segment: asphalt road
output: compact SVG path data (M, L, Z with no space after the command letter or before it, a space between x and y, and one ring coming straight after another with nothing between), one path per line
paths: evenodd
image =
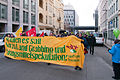
M3 54L5 53L1 52L0 55L0 80L112 80L111 75L112 77L112 72L111 67L112 69L111 60L111 55L107 52L107 48L105 47L95 47L95 52L94 56L87 54L89 55L85 55L88 56L85 61L84 68L83 70L79 71L74 70L74 67L64 66L57 65L53 64L48 66L46 63L40 63L42 62L36 63L34 63L25 61L21 61L9 59L5 58ZM110 68L110 69L108 68L109 66ZM101 69L104 68L103 70Z
M104 46L96 46L95 49L95 55L103 59L106 63L112 67L112 57L108 52L108 48L107 48Z

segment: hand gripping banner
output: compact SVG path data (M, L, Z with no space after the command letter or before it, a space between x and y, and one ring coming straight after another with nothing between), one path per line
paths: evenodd
M62 65L75 66L80 66L78 67L83 68L84 60L84 45L80 42L83 40L76 38L78 37L72 36L62 38L58 38L50 36L45 36L47 37L22 37L10 38L6 37L5 40L5 53L4 55L13 59L20 60L24 60L32 62L44 62L56 64Z

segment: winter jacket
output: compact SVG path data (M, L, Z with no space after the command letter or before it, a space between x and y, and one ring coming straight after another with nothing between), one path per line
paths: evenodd
M96 44L96 40L94 36L90 36L88 37L89 41L88 42L90 46L94 46Z
M112 62L116 63L120 63L120 44L116 44L113 46L112 47L109 51L109 52L112 56Z
M78 37L83 40L85 41L83 43L86 48L90 47L89 46L88 42L87 42L86 38L82 37Z

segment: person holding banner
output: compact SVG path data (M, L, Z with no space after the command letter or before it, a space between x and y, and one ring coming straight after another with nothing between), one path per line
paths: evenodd
M79 33L79 38L85 41L83 43L85 47L84 50L85 54L89 53L88 52L87 49L88 51L89 46L88 42L85 36L84 38L81 33L80 35Z
M11 33L11 38L15 38L16 37L12 34Z
M25 31L22 31L22 35L20 36L27 36Z
M113 79L120 80L120 40L115 40L114 44L115 43L115 45L113 45L111 49L108 49L109 52L112 56L113 69L114 73L115 76L112 77Z

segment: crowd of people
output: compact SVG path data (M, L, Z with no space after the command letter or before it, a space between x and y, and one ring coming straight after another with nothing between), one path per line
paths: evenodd
M52 36L59 37L67 37L73 35L80 39L85 40L81 42L83 43L85 48L84 49L84 54L87 54L89 49L90 49L90 54L93 55L94 55L94 48L96 41L96 40L93 34L87 35L88 34L78 33L76 35L72 33L65 32L60 34L55 35L53 32L50 32L49 36L47 33L42 34L44 33L40 34L37 34L37 37ZM27 36L25 32L23 31L21 35L22 36ZM77 66L75 67L76 71L77 69L81 70L81 68ZM47 63L49 65L52 63Z
M15 36L11 33L12 34L8 33L10 34L5 35L10 38L14 38Z
M84 53L87 54L88 52L88 50L90 50L90 54L93 55L94 55L94 47L96 43L96 40L93 34L89 34L88 36L87 34L80 32L82 33L79 33L75 34L66 32L59 34L56 35L52 32L51 31L49 35L46 33L42 34L43 35L41 36L41 34L37 34L36 36L39 37L50 36L61 37L67 37L73 35L80 39L85 40L81 43L83 43L85 48L84 49ZM25 31L22 31L21 37L22 36L27 36Z

